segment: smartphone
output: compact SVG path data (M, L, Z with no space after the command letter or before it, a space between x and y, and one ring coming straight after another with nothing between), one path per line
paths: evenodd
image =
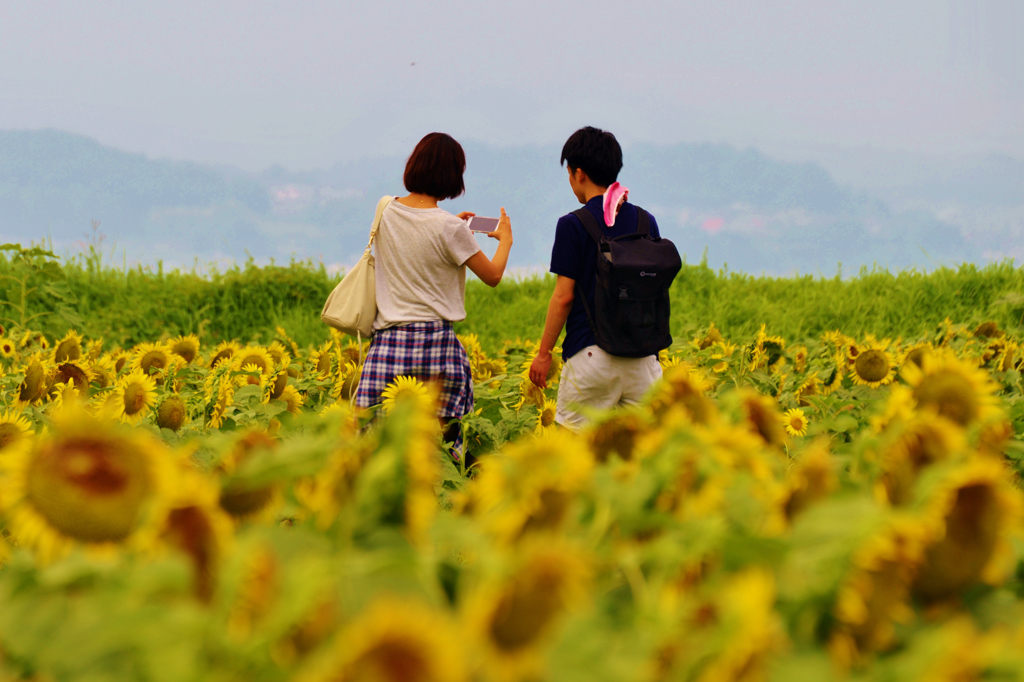
M497 229L499 218L495 218L476 216L469 217L468 225L472 232L485 234L493 232Z

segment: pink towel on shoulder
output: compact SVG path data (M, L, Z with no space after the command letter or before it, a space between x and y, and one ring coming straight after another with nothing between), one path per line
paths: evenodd
M604 220L607 226L613 226L618 213L622 205L628 198L629 190L621 185L616 181L609 186L604 195L603 204Z

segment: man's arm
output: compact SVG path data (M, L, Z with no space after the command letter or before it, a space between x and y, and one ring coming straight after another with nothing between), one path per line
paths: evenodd
M529 378L537 387L547 388L547 375L552 363L551 351L554 347L563 329L573 304L575 280L559 275L556 281L555 289L549 303L544 329L537 354L530 367Z

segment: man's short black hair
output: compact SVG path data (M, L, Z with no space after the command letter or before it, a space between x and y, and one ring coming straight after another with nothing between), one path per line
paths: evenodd
M612 133L590 126L578 130L570 136L564 145L561 154L560 164L567 164L570 170L582 169L593 183L604 188L615 182L623 164L621 147Z

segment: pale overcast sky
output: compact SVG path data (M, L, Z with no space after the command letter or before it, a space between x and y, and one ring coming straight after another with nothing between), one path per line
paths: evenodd
M113 146L150 155L262 168L276 161L296 170L385 153L406 153L421 135L437 128L457 137L510 145L559 143L581 124L609 127L625 142L728 142L787 155L860 146L948 155L997 151L1024 158L1024 0L767 0L584 2L454 0L450 2L261 2L250 0L53 2L0 0L0 129L56 128L88 135Z

